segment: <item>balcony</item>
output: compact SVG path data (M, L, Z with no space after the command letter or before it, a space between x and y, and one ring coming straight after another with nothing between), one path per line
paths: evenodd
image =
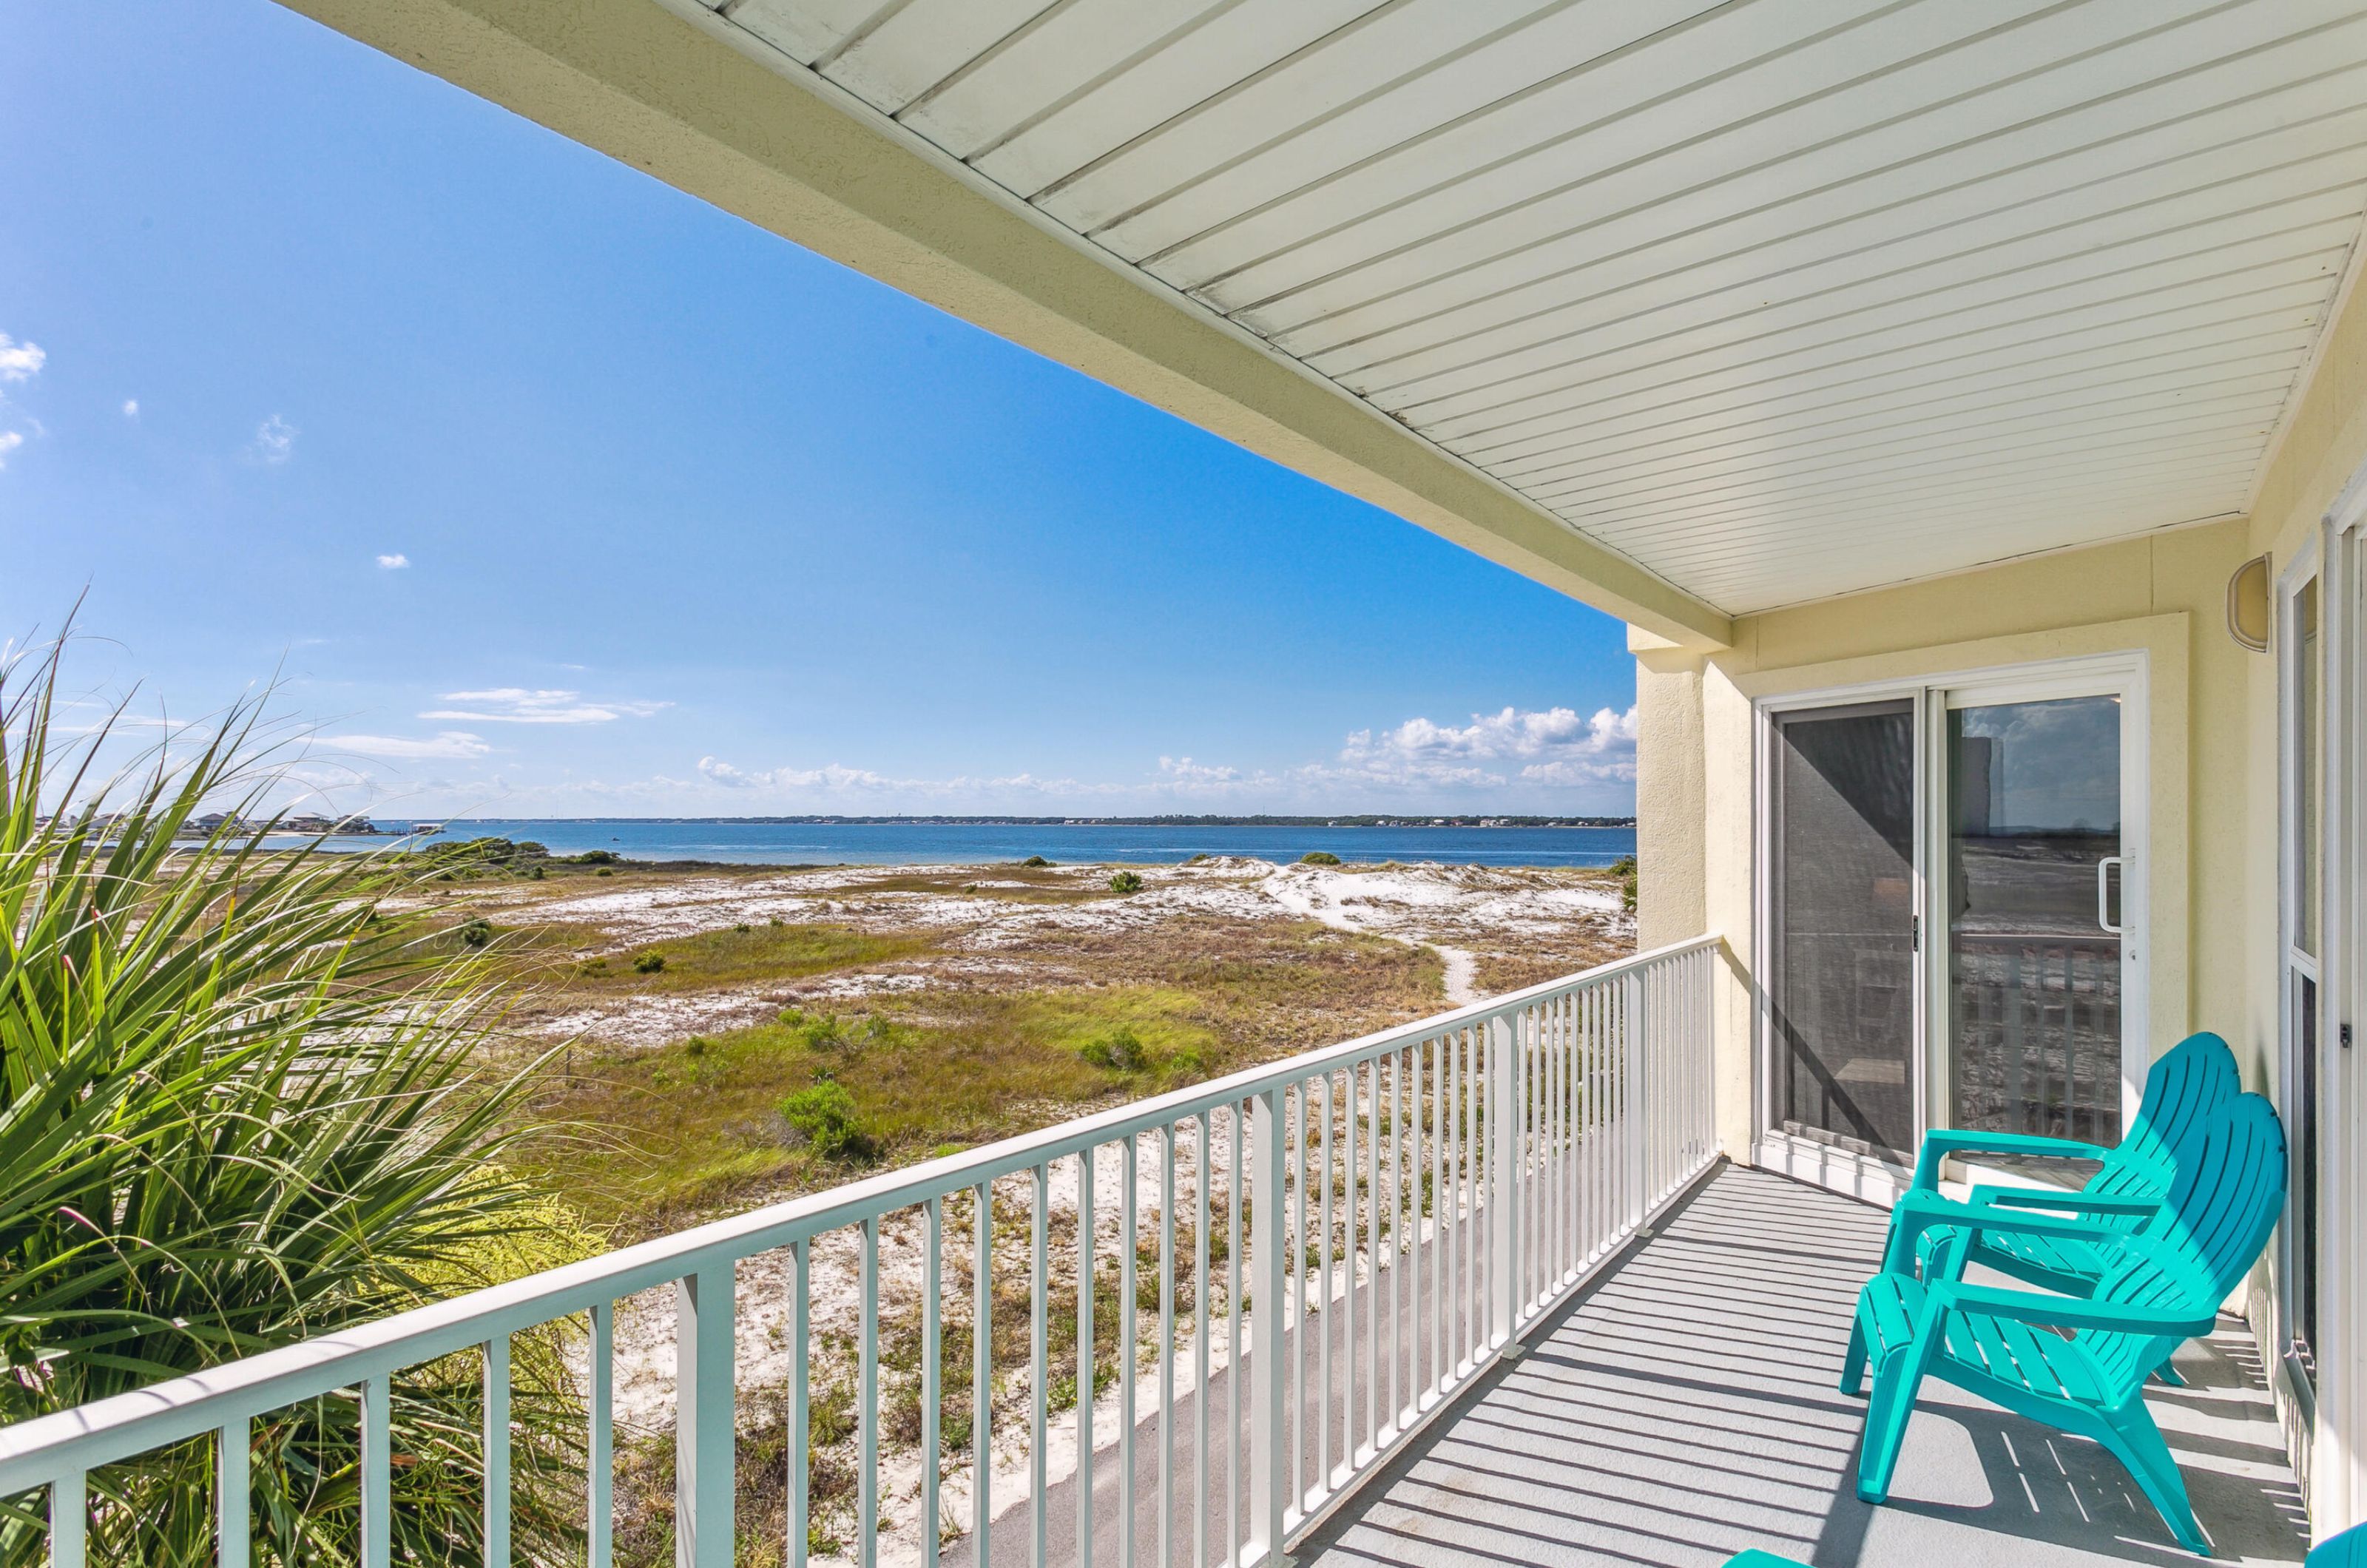
M558 1323L579 1330L588 1469L578 1500L586 1562L617 1559L617 1303L652 1288L674 1294L674 1556L687 1568L748 1562L1184 1564L1712 1563L1751 1545L1824 1563L2154 1562L2177 1553L2165 1529L2115 1465L2086 1445L1936 1390L1912 1433L1892 1505L1871 1510L1851 1494L1859 1404L1833 1391L1855 1288L1877 1257L1885 1218L1875 1209L1718 1157L1710 1031L1723 952L1707 937L1216 1082L800 1200L0 1431L0 1496L47 1492L53 1562L82 1568L105 1467L176 1442L212 1443L219 1466L223 1568L252 1563L245 1459L255 1424L300 1399L354 1397L362 1410L353 1561L390 1568L404 1485L387 1422L400 1372L456 1356L480 1375L484 1560L508 1562L517 1487L509 1413L513 1341ZM2186 1385L2154 1396L2206 1529L2233 1561L2299 1562L2299 1500L2246 1333L2231 1320L2209 1345L2180 1352ZM852 1503L827 1529L809 1511L813 1405L842 1343L852 1397ZM786 1517L753 1522L737 1495L742 1438L768 1413L786 1435ZM882 1350L903 1305L916 1316L912 1361ZM779 1377L751 1378L751 1338L777 1346Z

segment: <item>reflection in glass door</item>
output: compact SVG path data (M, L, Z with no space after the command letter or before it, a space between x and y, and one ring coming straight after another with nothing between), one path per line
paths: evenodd
M1961 1129L2065 1136L2111 1145L2121 1137L2124 937L2121 702L2112 694L1950 706L1946 714L1947 835L1942 894L1948 928L1947 990L1952 1123Z
M1772 715L1769 974L1772 1039L1770 1087L1773 1124L1793 1135L1903 1163L1915 1145L1915 705L1902 699Z

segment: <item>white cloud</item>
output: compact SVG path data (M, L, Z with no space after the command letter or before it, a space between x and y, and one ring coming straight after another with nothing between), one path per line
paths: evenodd
M439 694L442 702L465 705L423 711L418 717L438 720L539 724L568 724L606 723L620 717L647 717L672 705L668 703L636 700L586 700L574 690L499 688Z
M1606 707L1585 718L1573 709L1520 710L1509 706L1492 715L1473 715L1469 726L1443 726L1424 717L1411 718L1387 731L1359 730L1349 735L1338 759L1345 771L1376 784L1409 785L1499 785L1507 782L1508 771L1533 784L1563 786L1633 780L1637 716L1633 705L1622 715Z
M0 333L0 382L24 382L40 372L46 361L46 352L31 342L17 343L5 333Z
M411 564L406 555L400 553L378 554L375 558L378 568L390 570L408 569Z
M126 399L121 405L121 413L128 418L137 418L140 412L140 404L136 399Z
M1172 758L1162 755L1159 760L1159 771L1161 775L1178 784L1223 784L1239 781L1242 776L1238 769L1229 766L1213 766L1197 763L1192 757Z
M22 434L15 431L0 432L0 468L5 468L9 455L23 445L25 438Z
M291 458L298 429L275 412L258 426L252 450L259 461L275 466L286 463Z
M426 739L357 735L331 735L319 738L323 746L363 755L393 759L469 759L486 755L493 749L475 735L463 731L447 730Z

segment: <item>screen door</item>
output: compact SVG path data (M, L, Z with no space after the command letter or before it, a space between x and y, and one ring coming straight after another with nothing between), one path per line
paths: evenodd
M1769 998L1772 1024L1770 1085L1773 1125L1787 1134L1904 1163L1916 1145L1916 897L1915 703L1895 699L1772 715Z

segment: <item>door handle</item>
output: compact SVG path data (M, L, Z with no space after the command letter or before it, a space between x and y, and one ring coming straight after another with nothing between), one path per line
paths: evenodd
M2109 867L2124 867L2124 857L2117 855L2101 857L2096 864L2097 886L2097 923L2103 931L2114 935L2124 934L2124 926L2113 922L2109 919L2110 908L2109 900L2110 880Z

